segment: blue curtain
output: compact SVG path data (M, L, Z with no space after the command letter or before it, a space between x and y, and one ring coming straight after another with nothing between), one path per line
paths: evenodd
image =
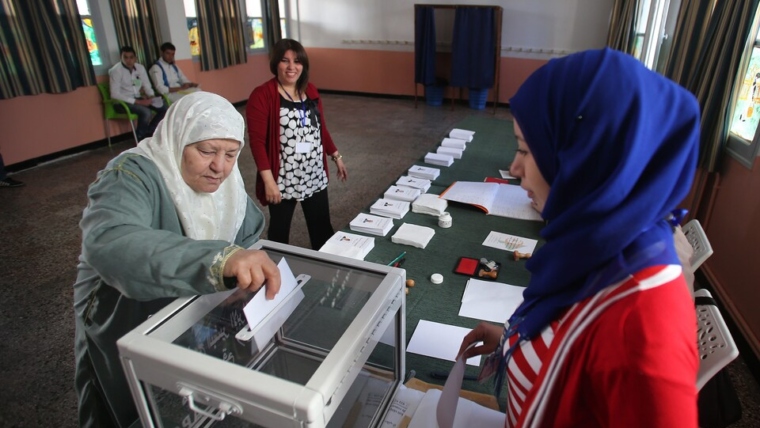
M415 20L415 83L420 83L426 85L433 85L436 81L435 71L436 49L436 38L434 16L434 8L426 6L417 6Z
M495 33L494 9L489 7L480 8L474 7L460 7L456 9L453 33L452 52L452 69L450 85L454 87L464 87L481 89L490 88L494 86L495 60L495 50L496 46Z

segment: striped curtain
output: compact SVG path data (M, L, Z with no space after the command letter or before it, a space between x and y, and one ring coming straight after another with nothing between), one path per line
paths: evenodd
M201 65L203 71L220 69L247 62L247 55L245 43L243 22L247 19L242 13L239 2L235 0L196 0L196 11L198 19Z
M739 68L752 27L759 0L683 0L677 21L672 50L664 74L696 94L702 109L701 138L699 165L708 172L715 172L728 137L729 113L731 97Z
M81 20L75 0L0 0L0 99L7 99L19 96L47 93L62 93L72 91L79 87L92 85L96 83Z
M608 33L607 44L610 48L631 54L633 53L635 38L636 11L639 1L621 0L615 0L611 14L609 31Z
M120 47L131 46L135 50L138 62L148 68L159 58L159 47L162 42L156 19L156 12L154 0L110 0L113 18Z
M279 4L279 0L265 0L264 16L264 23L265 39L270 50L276 43L282 39L281 29L280 25Z

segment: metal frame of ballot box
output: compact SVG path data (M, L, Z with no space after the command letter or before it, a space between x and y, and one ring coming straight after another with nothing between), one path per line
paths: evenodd
M405 374L405 270L266 241L260 241L251 248L265 250L277 264L284 256L299 284L260 324L269 323L274 336L252 341L242 309L255 293L237 290L177 299L117 342L122 362L143 427L234 427L245 426L286 427L381 426Z

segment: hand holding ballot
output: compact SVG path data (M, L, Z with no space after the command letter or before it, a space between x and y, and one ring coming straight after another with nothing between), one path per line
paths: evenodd
M254 250L238 250L229 257L224 265L223 275L226 277L235 277L237 280L237 287L241 289L252 291L256 291L264 286L266 290L266 299L270 300L274 299L280 288L281 283L280 272L277 266L264 251Z

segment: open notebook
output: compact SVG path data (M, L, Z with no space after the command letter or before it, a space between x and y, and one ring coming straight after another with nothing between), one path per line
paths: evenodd
M449 201L459 202L473 205L492 215L528 220L542 220L541 216L531 205L531 201L526 192L521 186L488 182L478 182L456 181L439 196Z

